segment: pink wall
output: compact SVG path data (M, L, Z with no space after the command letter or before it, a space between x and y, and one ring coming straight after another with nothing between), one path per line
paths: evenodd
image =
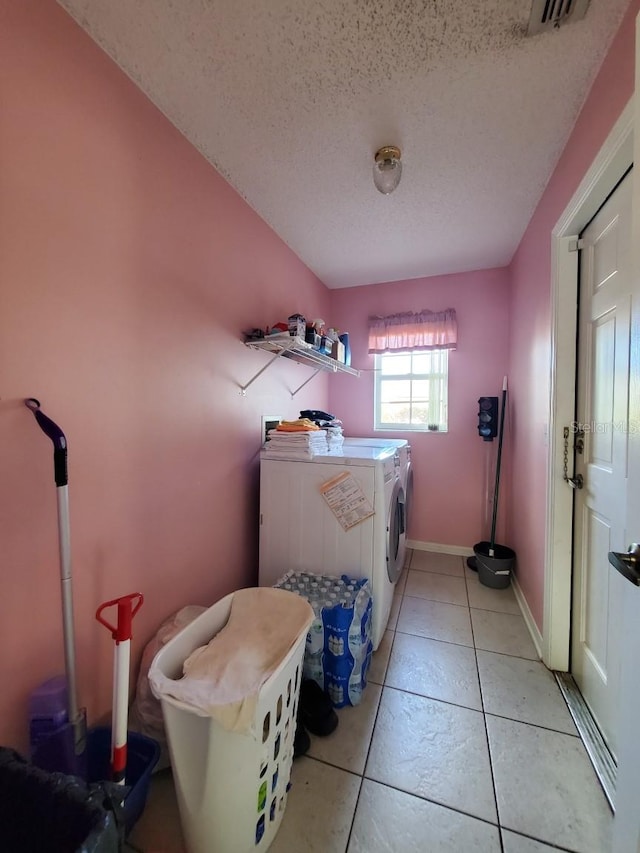
M633 0L595 81L565 148L511 263L511 336L510 365L513 438L511 500L509 508L509 528L513 544L518 556L518 579L538 626L542 626L544 585L547 439L549 395L551 299L550 290L550 258L551 232L633 92L634 58L634 21L640 7L640 0Z
M403 311L456 309L459 329L459 348L449 356L449 431L445 433L378 433L386 437L409 438L415 475L415 502L409 534L412 540L469 547L486 536L488 531L483 525L486 515L485 486L487 457L492 446L482 441L477 433L478 396L500 394L508 356L508 275L505 269L481 271L331 291L332 317L340 329L349 330L353 366L365 371L361 377L335 376L330 385L330 410L343 420L347 435L373 436L373 357L367 354L367 319L370 314L382 315ZM501 494L501 506L508 500L505 489Z
M256 579L258 451L261 413L295 417L300 406L327 407L327 378L319 375L293 402L288 391L309 376L309 369L287 362L273 366L242 398L238 389L267 361L265 355L244 348L240 330L275 323L296 311L330 319L328 291L82 31L53 0L0 0L0 151L0 445L2 449L0 508L3 564L0 609L3 642L0 657L0 743L25 747L27 695L40 681L63 670L52 447L21 400L34 395L67 433L70 449L70 502L81 699L94 722L110 705L112 644L108 632L93 620L95 609L102 601L140 589L147 599L135 625L135 658L162 618L186 603L208 603Z

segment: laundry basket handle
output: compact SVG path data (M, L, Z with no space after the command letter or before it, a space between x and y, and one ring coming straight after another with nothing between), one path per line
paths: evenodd
M96 620L112 632L112 638L118 643L131 639L132 635L132 622L134 617L142 606L144 599L141 593L136 592L122 597L105 602L99 606L96 612ZM102 614L107 608L117 606L117 622L115 626L106 620Z

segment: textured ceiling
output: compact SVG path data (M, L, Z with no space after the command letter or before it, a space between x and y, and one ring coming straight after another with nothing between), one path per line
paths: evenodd
M192 0L58 0L328 287L334 288L504 265L508 264L556 162L629 0L592 0L585 19L531 39L525 36L531 0ZM384 143L402 147L403 175L399 188L390 196L380 195L372 183L373 154Z

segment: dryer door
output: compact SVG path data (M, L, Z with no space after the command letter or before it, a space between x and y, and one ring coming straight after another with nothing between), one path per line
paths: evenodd
M405 508L405 529L408 536L408 529L410 521L410 515L413 505L413 490L414 486L413 473L413 468L410 462L409 462L406 469L405 486L405 494L404 498Z
M400 479L395 480L390 503L389 515L387 521L387 568L389 581L395 585L403 568L406 548L405 511L404 491Z

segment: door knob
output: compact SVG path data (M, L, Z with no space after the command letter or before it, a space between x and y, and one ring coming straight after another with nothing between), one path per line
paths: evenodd
M627 579L637 586L640 586L640 544L634 542L629 548L627 553L613 552L608 552L608 559L611 565Z

